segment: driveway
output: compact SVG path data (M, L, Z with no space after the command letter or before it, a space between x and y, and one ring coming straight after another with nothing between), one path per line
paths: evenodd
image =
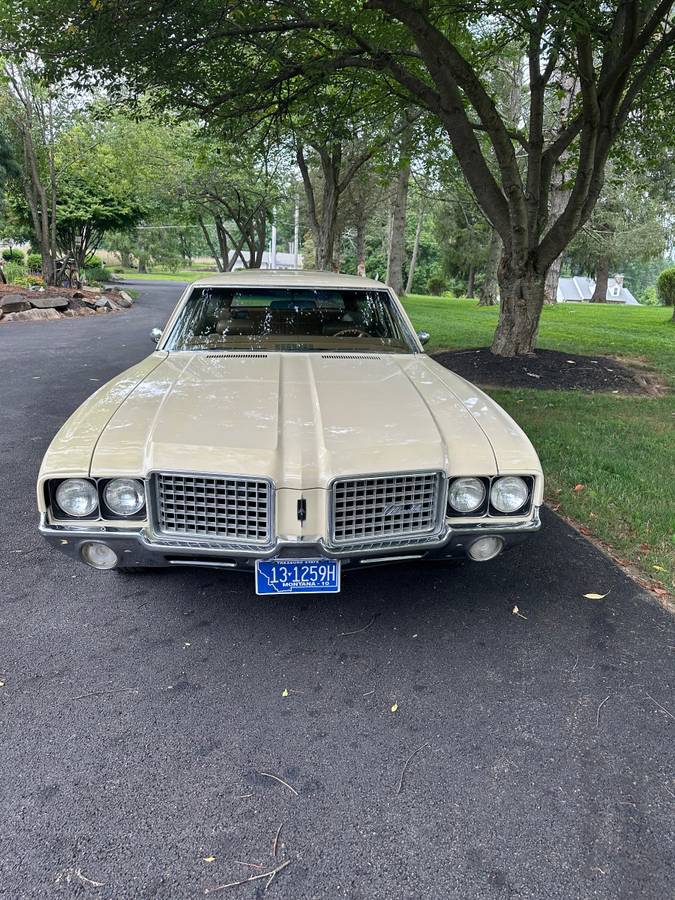
M163 324L182 286L145 282L134 310L119 315L0 327L2 370L0 545L0 897L198 898L212 888L268 872L290 859L264 893L268 898L458 898L665 898L672 891L673 823L673 620L612 563L550 513L535 539L490 564L424 568L415 564L346 575L338 597L258 599L248 577L225 572L183 570L122 577L85 568L46 547L36 533L34 482L43 451L63 420L98 385L151 351L150 328ZM266 877L213 896L263 897ZM588 592L609 595L599 602L583 598Z

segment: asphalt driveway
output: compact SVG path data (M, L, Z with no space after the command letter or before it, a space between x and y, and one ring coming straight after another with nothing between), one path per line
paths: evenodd
M47 548L36 533L34 483L41 456L60 423L98 385L151 351L150 327L163 324L181 286L146 283L135 309L120 315L0 326L2 397L0 508L0 897L197 898L212 888L268 872L290 859L264 893L269 898L565 898L664 898L671 894L675 798L673 779L673 619L581 537L547 513L543 531L528 544L489 564L425 568L414 564L346 575L338 597L262 600L246 575L186 569L132 577L94 572ZM263 897L266 877L213 895ZM599 602L583 598L588 592L610 595Z

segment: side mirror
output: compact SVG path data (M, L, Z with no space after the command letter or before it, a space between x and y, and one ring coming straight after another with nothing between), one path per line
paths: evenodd
M426 345L430 339L430 334L425 331L418 331L417 336L419 340L422 345Z
M158 343L162 335L162 330L156 327L151 330L150 336L153 342L156 344Z

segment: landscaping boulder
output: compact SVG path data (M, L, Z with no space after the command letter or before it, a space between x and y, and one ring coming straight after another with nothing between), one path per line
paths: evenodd
M55 295L46 292L39 295L30 296L30 303L34 308L41 309L67 309L69 302L68 297Z
M52 319L57 319L61 318L60 314L52 307L47 309L32 309L11 313L5 315L5 321L28 321Z
M5 314L12 314L30 310L31 304L26 297L20 294L2 294L0 297L0 307Z
M96 300L95 306L97 311L102 309L106 311L112 310L114 307L110 297L104 296Z
M134 299L125 291L120 291L116 297L116 301L119 306L123 308L129 308L133 305Z

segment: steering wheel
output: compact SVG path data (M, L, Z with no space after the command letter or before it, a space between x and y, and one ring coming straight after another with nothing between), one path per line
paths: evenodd
M335 333L333 336L336 337L370 337L369 333L363 329L358 327L353 327L351 328L347 328Z

